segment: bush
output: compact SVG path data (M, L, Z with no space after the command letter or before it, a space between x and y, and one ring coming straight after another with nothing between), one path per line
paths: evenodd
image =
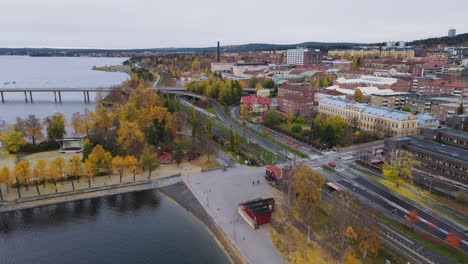
M295 123L305 123L305 118L301 116L299 116L295 119Z
M60 146L57 142L53 141L43 141L35 145L32 144L28 144L22 147L21 151L27 153L34 153L48 151L52 150L56 150L60 148Z
M295 126L291 127L291 131L295 133L301 133L302 131L302 126L298 125L293 125Z

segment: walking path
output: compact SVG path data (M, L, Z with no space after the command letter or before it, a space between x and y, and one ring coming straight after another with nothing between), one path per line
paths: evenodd
M236 210L239 203L260 197L265 198L273 197L273 189L265 182L264 178L265 168L256 168L244 166L238 166L235 168L231 168L227 171L215 171L207 173L199 173L181 177L185 183L205 209L249 263L262 264L284 264L285 262L274 247L270 239L268 229L268 225L262 226L260 229L254 230L237 214Z

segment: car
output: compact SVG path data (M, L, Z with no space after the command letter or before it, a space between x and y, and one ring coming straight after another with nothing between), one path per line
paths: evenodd
M329 161L328 166L332 167L336 167L336 164L334 162L330 162Z

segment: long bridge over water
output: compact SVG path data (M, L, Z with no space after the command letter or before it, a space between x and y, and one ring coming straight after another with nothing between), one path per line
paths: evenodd
M33 93L39 92L52 94L53 92L54 98L56 103L62 103L62 98L61 93L66 92L83 92L84 102L89 104L90 100L89 92L109 92L116 88L112 87L106 87L84 88L75 88L69 87L71 88L0 88L0 94L2 103L5 103L4 93L24 93L25 97L25 102L33 102ZM169 91L185 91L187 88L175 87L157 87L158 90Z

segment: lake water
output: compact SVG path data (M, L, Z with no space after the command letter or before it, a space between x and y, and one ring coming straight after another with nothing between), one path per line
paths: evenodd
M201 223L185 210L165 198L161 198L159 192L151 190L74 202L57 205L0 214L0 263L5 264L59 264L99 263L104 264L126 264L155 263L159 264L172 263L182 264L187 263L229 263L227 257Z
M87 57L40 57L18 56L0 56L0 88L83 88L106 87L120 84L128 78L127 74L120 72L110 72L96 71L92 70L92 66L119 65L127 58ZM0 120L4 120L11 123L15 122L17 116L21 117L25 117L29 114L34 114L42 118L57 112L64 113L68 121L74 112L82 112L85 108L94 109L94 105L95 93L90 93L91 104L84 104L83 92L71 92L61 93L62 97L62 104L55 104L53 93L33 93L34 102L25 103L24 93L4 93L6 103L0 103Z

